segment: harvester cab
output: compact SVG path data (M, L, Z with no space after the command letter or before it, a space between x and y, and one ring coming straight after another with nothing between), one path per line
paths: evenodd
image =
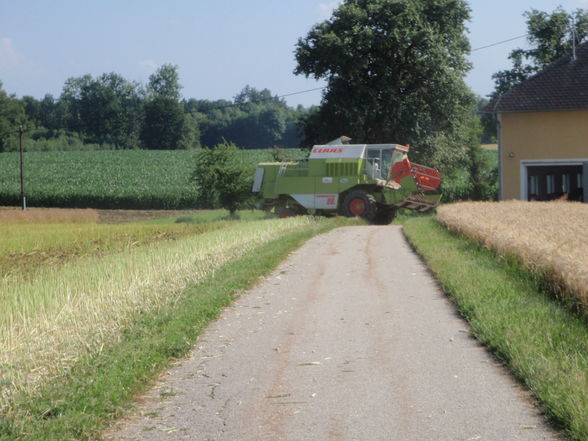
M371 222L382 224L389 223L399 207L415 210L424 211L436 206L441 198L439 190L441 176L436 169L411 163L408 157L408 147L396 144L348 144L348 138L343 137L325 145L315 145L307 160L281 163L260 163L257 170L253 190L262 194L264 208L275 212L281 216L309 213L318 214L343 214L350 217L362 217Z

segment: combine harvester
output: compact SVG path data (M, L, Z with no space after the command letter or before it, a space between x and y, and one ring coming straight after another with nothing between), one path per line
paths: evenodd
M346 142L346 138L340 138L325 145L315 145L308 159L292 162L260 163L257 168L252 191L261 193L263 199L262 208L284 217L301 214L331 215L340 214L350 217L361 217L376 224L389 224L399 208L425 211L438 205L441 195L439 189L441 175L436 169L411 163L407 157L408 147L396 144L363 144L351 145Z

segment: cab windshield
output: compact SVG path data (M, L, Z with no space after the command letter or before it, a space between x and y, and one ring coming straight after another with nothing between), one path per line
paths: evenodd
M394 149L388 148L367 148L366 169L367 174L373 179L378 179L387 180L391 169Z

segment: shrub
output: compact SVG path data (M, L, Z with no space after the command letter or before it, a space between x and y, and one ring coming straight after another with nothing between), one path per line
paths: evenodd
M197 186L197 202L203 206L210 207L221 207L227 209L233 217L237 209L250 205L253 199L251 189L253 181L253 166L242 160L238 155L238 148L233 144L225 141L212 149L206 148L199 151L196 155L196 166L191 179Z

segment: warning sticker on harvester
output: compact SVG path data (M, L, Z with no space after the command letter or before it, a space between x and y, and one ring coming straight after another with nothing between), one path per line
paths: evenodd
M336 208L338 199L338 195L334 194L321 194L315 196L315 208L320 209Z

